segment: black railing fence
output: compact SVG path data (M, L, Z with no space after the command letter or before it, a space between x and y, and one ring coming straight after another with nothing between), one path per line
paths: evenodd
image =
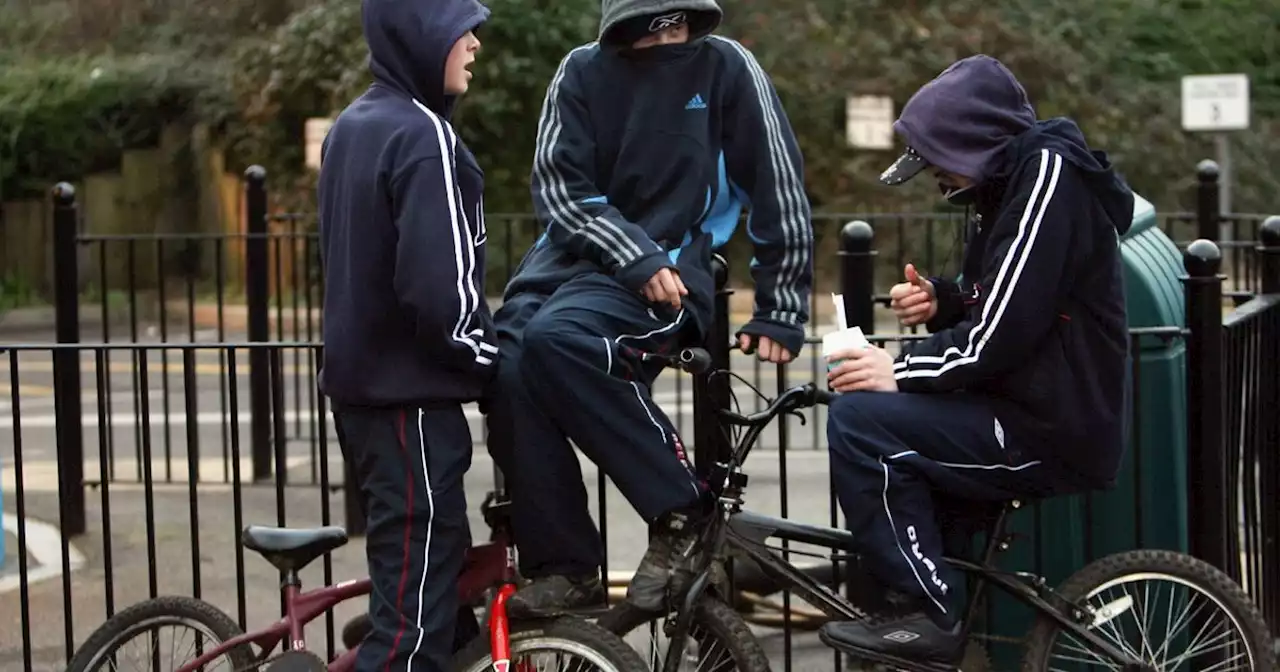
M0 580L16 587L18 599L0 599L0 669L58 669L93 628L124 605L164 592L208 598L245 625L262 623L280 614L275 571L240 547L238 532L246 524L320 525L337 522L359 534L362 525L343 489L344 467L323 396L314 387L321 346L315 330L306 339L267 329L260 315L241 339L228 330L205 342L110 342L85 338L77 325L76 278L60 267L58 344L0 346L0 469L4 524L17 540ZM1028 508L1013 529L1030 537L1011 551L1005 565L1045 574L1052 581L1106 552L1140 546L1187 548L1233 573L1264 608L1269 622L1280 623L1275 524L1277 401L1277 279L1280 273L1280 217L1263 225L1260 240L1233 248L1253 255L1261 296L1239 296L1225 319L1222 247L1198 240L1183 253L1185 291L1177 294L1185 320L1132 328L1135 387L1133 437L1119 485L1111 491L1051 500ZM803 424L782 417L746 468L753 477L747 504L751 510L840 525L825 459L825 410L814 409ZM839 250L827 253L839 275L830 285L845 294L847 317L889 348L913 336L888 325L875 269L881 250L875 225L858 221L841 229ZM709 465L724 449L709 410L737 401L745 410L762 404L745 384L666 374L654 396L684 432L692 432L698 465ZM755 623L783 627L763 636L784 670L826 668L833 655L816 644L811 614L788 595L765 590L763 601L745 605ZM639 559L645 537L640 521L602 475L586 463L593 507L606 538L615 594ZM709 343L715 358L771 396L793 384L818 379L825 369L812 346L791 366L770 365L727 351L734 290L725 287L718 298L718 330ZM314 565L302 578L309 585L353 578L364 572L363 547L355 542ZM493 482L479 413L468 409L478 449L467 479L473 530L483 530L477 503ZM58 191L56 258L79 244L72 193ZM987 641L997 647L1015 614L994 601L987 609ZM315 636L334 646L334 629L364 605L352 604L334 613ZM829 318L807 340L816 347ZM250 232L245 240L263 242L271 238Z

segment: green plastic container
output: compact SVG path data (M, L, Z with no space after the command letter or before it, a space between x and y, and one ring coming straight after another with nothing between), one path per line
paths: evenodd
M1185 480L1186 435L1185 346L1181 339L1146 335L1131 341L1137 366L1134 372L1135 423L1125 459L1113 490L1046 500L1017 512L1010 519L1010 530L1020 535L997 561L1006 570L1035 571L1055 586L1089 562L1112 553L1137 548L1159 548L1187 551ZM1173 242L1158 228L1155 210L1149 201L1137 196L1132 227L1121 239L1129 328L1185 326L1181 254ZM974 634L992 636L986 643L993 670L1017 669L1024 651L1019 640L1033 625L1034 612L995 589L990 592L986 614L979 614Z

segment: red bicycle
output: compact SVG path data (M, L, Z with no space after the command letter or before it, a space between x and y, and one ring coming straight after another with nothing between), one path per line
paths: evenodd
M370 593L372 583L367 577L304 591L297 573L314 560L347 543L347 532L339 526L305 529L248 526L242 532L242 543L279 569L285 602L285 616L267 627L246 633L224 612L203 600L182 596L164 596L144 601L121 611L102 624L76 652L68 666L67 672L132 669L175 672L190 672L225 669L234 672L353 672L359 645L369 627L366 616L354 619L343 628L345 650L328 662L306 647L305 626L338 604ZM539 657L552 657L558 670L567 657L575 660L574 669L620 672L649 672L637 652L620 638L590 621L570 616L547 619L509 621L504 604L518 586L514 547L511 540L507 499L501 488L488 494L481 508L491 534L489 542L470 547L459 582L460 612L454 651L454 669L461 672L542 670ZM160 630L167 627L195 632L194 637L170 638L171 648L164 649ZM486 637L474 610L485 605ZM181 641L192 657L175 658ZM122 667L122 660L137 660L138 668ZM129 656L133 642L139 645L140 655Z

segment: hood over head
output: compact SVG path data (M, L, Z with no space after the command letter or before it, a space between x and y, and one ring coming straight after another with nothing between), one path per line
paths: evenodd
M435 112L447 118L451 115L456 96L444 94L444 74L447 58L457 40L487 20L491 11L477 0L363 0L362 13L363 30L370 53L370 69L377 83L394 89L414 98Z
M1013 138L1030 128L1036 121L1036 115L1022 86L1004 65L992 57L979 54L955 62L914 94L904 106L893 127L908 145L908 151L881 176L883 182L899 185L929 165L966 177L980 184L987 178L991 162Z
M1064 116L1036 122L1033 127L1010 143L998 160L992 163L992 179L1000 180L1013 171L1021 160L1042 149L1048 149L1061 155L1064 161L1079 169L1080 175L1089 187L1089 191L1099 202L1118 234L1123 235L1133 225L1135 197L1130 187L1116 169L1105 152L1090 148L1079 125Z
M710 34L721 23L723 12L715 0L601 0L601 21L599 35L600 42L613 45L628 46L646 35L680 23L688 23L690 42Z

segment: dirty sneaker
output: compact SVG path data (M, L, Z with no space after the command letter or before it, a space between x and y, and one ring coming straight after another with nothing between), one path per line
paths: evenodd
M671 512L662 517L655 525L651 541L628 587L627 600L637 608L647 611L661 611L664 607L668 586L673 594L679 594L692 577L692 570L696 566L698 557L694 550L700 531L699 520L684 512Z
M596 609L606 608L606 592L597 572L587 575L575 576L555 575L537 578L516 591L507 601L508 614L513 618L528 617L549 617Z

